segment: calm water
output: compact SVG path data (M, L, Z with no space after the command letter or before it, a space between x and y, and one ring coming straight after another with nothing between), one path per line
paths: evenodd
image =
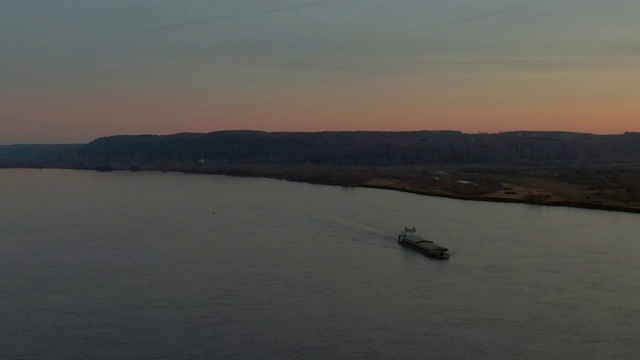
M457 201L381 190L328 187L271 180L160 173L105 173L47 170L0 170L0 359L425 359L640 359L640 215L613 212ZM421 234L455 251L449 262L429 259L397 245L394 237L403 226L416 226Z

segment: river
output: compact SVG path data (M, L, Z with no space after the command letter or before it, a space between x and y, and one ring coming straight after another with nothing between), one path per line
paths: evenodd
M640 215L595 210L453 200L383 190L333 187L264 179L170 173L3 169L0 173L0 359L539 359L640 359ZM450 260L429 259L396 243L397 233L405 226L415 226L421 235L453 250Z

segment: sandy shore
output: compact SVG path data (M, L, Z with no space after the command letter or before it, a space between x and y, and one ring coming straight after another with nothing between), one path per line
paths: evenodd
M570 196L559 195L557 189L532 187L506 183L502 183L503 189L482 195L466 195L453 193L438 188L422 187L396 180L376 179L363 184L362 187L392 190L406 192L423 195L473 201L520 203L542 206L556 206L636 213L640 213L640 207L612 202L605 202L596 198L592 199L594 191L581 189L574 186L565 186L561 194Z

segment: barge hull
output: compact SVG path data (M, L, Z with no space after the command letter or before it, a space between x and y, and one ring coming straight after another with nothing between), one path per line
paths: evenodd
M444 252L436 251L431 251L420 246L412 242L404 240L399 240L398 242L402 245L409 248L419 252L426 256L434 258L443 259L447 259L451 256L449 254L448 256L448 251Z

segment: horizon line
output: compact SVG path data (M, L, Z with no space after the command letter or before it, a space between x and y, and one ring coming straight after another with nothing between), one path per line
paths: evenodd
M602 136L619 136L627 134L640 134L640 131L627 131L616 133L596 133L579 131L561 130L517 130L495 131L473 132L466 132L461 130L449 129L433 129L411 130L328 130L306 131L273 131L254 129L226 129L224 130L217 130L205 132L194 132L188 131L172 133L143 133L115 134L99 136L83 142L29 142L7 143L0 143L0 146L18 146L41 145L84 145L99 139L106 138L126 136L171 136L183 134L207 134L227 132L253 132L277 134L284 134L288 133L292 134L299 133L311 134L316 133L408 133L431 132L453 132L468 135L490 135L510 133L563 133Z

